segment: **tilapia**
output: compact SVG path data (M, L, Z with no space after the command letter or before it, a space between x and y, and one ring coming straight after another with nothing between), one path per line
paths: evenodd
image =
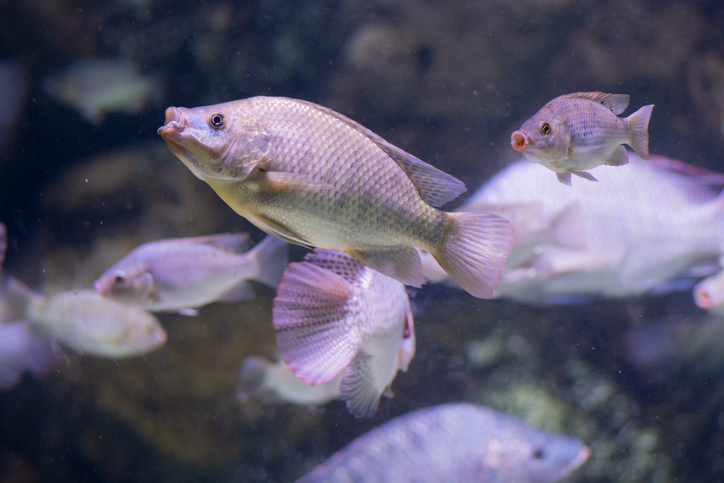
M237 389L237 398L241 403L253 398L264 402L287 403L302 405L321 405L340 397L340 385L345 371L342 371L329 381L316 385L307 384L294 374L283 360L274 363L265 358L254 356L248 356L243 362L239 374Z
M558 181L571 186L571 173L594 182L598 180L585 170L604 164L611 166L621 166L628 163L628 155L622 144L627 144L643 159L648 159L648 127L653 105L644 106L627 118L618 117L629 105L629 95L596 92L580 92L557 97L546 104L511 135L511 145L532 162L541 164L557 173Z
M513 231L507 221L495 215L478 213L447 213L436 208L452 200L465 190L463 183L394 146L345 116L313 103L285 98L255 97L247 99L191 109L171 107L166 110L166 124L158 131L174 154L200 179L204 180L235 211L269 234L294 244L344 251L371 268L404 283L418 287L424 283L416 247L430 252L444 269L469 293L484 298L491 296L512 245Z
M152 97L162 91L158 79L141 74L139 67L131 61L116 59L86 59L74 62L63 71L55 74L44 80L43 87L46 93L57 100L78 110L83 117L92 124L98 125L102 123L105 113L120 112L135 114L141 111Z
M425 482L536 483L560 481L584 463L591 451L578 440L534 428L506 415L487 408L463 403L455 403L415 411L392 420L356 439L296 483L355 483L380 482L413 483Z
M221 234L206 237L159 240L139 246L110 268L95 282L94 287L100 294L126 304L138 306L153 311L178 311L185 314L196 314L193 309L220 300L247 300L253 298L253 290L247 280L255 280L273 287L278 285L287 263L288 244L278 239L269 236L247 253L249 238L247 234Z
M32 324L35 330L54 339L80 353L112 358L121 358L141 355L151 352L164 344L167 338L166 333L156 318L141 308L123 305L103 297L94 290L85 290L63 292L49 298L38 296L30 305L26 319Z
M291 263L285 272L273 305L273 320L278 348L284 360L294 374L308 384L315 385L326 383L343 373L340 385L340 393L350 412L359 418L374 415L381 396L390 385L398 370L406 371L415 352L414 324L409 301L403 284L369 268L345 253L317 248L301 263Z
M544 167L521 160L511 165L493 177L468 200L463 209L507 213L518 208L524 212L534 209L539 221L535 230L526 233L527 243L515 246L509 258L516 263L507 265L494 296L535 303L567 302L592 296L617 297L633 296L652 291L683 288L673 282L713 273L720 268L717 261L724 246L724 176L657 155L645 162L631 152L628 165L615 169L595 168L594 173L603 182L584 184L573 190L555 181ZM429 267L435 262L427 259L425 265L435 279L440 280L440 270ZM554 238L546 228L550 223L559 225ZM566 244L562 234L566 233L576 243ZM527 231L525 223L515 231ZM535 233L541 237L536 245Z

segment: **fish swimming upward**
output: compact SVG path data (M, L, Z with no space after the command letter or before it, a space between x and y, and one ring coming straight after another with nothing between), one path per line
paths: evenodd
M153 311L176 311L188 315L196 315L195 308L220 300L247 300L253 298L253 290L247 280L256 280L272 287L278 286L287 263L288 244L278 239L269 236L247 253L239 253L246 251L249 241L248 234L220 234L204 237L159 240L139 246L106 271L94 284L95 289L103 295L125 304L138 306Z
M285 272L273 305L273 320L278 348L284 360L295 375L308 384L315 385L326 383L343 372L339 391L350 412L358 417L368 417L375 413L381 395L390 385L398 370L406 371L415 351L414 325L408 297L403 284L367 267L346 253L316 248L303 263L291 263Z
M572 186L571 174L593 181L598 181L586 170L601 165L620 166L628 163L628 156L622 144L627 144L643 159L648 159L648 127L653 105L644 106L627 118L616 117L628 107L629 95L596 92L583 92L560 96L550 101L511 135L511 145L529 160L542 165L556 172L559 182Z
M531 427L511 417L487 408L461 403L456 403L418 410L392 420L354 440L304 477L300 478L296 483L361 483L384 482L407 483L432 482L517 483L552 483L561 480L584 463L590 455L590 450L578 440Z
M474 296L486 298L491 296L512 246L513 230L506 220L496 215L480 213L447 213L436 208L452 200L465 190L463 183L394 146L345 116L309 102L278 97L255 97L226 103L190 109L171 107L166 110L166 124L158 130L173 153L199 178L207 182L223 200L239 214L269 234L294 244L344 251L371 268L406 284L420 287L424 283L418 254L414 247L428 251L459 285Z

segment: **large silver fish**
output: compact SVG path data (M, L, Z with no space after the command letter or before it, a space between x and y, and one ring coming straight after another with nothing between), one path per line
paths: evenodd
M246 300L253 297L253 290L246 280L256 280L273 287L278 285L287 263L288 244L273 237L268 237L247 253L238 253L247 250L249 239L248 234L221 234L205 237L160 240L139 246L105 272L94 284L95 289L103 295L120 302L141 307L153 311L179 311L186 314L195 314L194 308L219 300Z
M447 213L436 208L455 198L465 190L463 183L392 145L352 120L331 110L308 102L285 98L255 97L247 99L191 109L171 107L166 110L166 124L158 131L174 154L198 177L207 182L228 205L264 231L291 243L344 251L373 269L409 285L418 286L424 283L416 247L430 252L444 269L468 292L478 297L490 297L512 246L513 230L504 219L491 214Z
M341 397L352 414L359 417L371 416L376 410L380 397L390 385L398 370L406 371L415 351L414 325L408 297L401 283L365 266L345 253L317 248L303 263L291 263L285 272L274 301L273 320L278 348L283 358L294 374L310 385L325 383L335 378L340 372L344 373L340 386Z
M560 182L571 186L571 173L592 181L598 181L586 170L601 165L620 166L628 163L628 156L622 144L627 144L643 159L648 159L648 127L653 105L644 106L627 118L618 117L629 105L629 96L621 94L608 94L600 92L581 92L557 97L546 104L511 135L511 146L521 152L532 162L539 163L556 172Z
M360 483L383 482L408 483L432 482L531 483L555 482L563 479L587 460L590 450L578 440L531 427L511 417L486 408L462 403L457 403L418 410L392 420L356 439L296 483Z
M724 174L714 173L657 155L645 162L631 152L629 165L614 169L596 168L593 173L603 182L584 184L571 189L558 183L543 167L521 159L494 176L471 197L462 209L507 213L518 210L516 219L524 222L535 214L536 224L521 223L515 230L521 233L521 244L516 243L494 296L536 303L572 301L581 296L625 297L677 287L674 282L711 273L718 269L718 259L724 247ZM430 278L438 281L442 278L440 269L435 270L433 261L428 259L425 266ZM555 230L547 229L551 225L557 225Z

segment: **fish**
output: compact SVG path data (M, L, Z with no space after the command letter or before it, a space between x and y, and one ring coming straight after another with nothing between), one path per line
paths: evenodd
M593 181L598 180L586 171L600 165L619 166L627 164L629 157L623 144L627 144L643 159L648 159L648 126L654 105L644 106L626 118L617 117L628 107L630 96L623 94L611 94L600 92L581 92L559 96L547 103L511 135L511 144L514 149L521 152L528 160L542 165L555 172L560 183L572 186L571 174Z
M627 297L684 288L674 282L691 278L696 279L719 270L718 260L724 246L724 174L708 171L673 159L654 155L646 162L633 153L629 153L629 163L616 169L595 168L593 172L603 182L582 184L573 190L553 180L546 168L522 159L510 165L494 176L470 197L462 209L469 210L483 209L508 213L517 207L527 212L536 206L537 226L524 223L514 227L526 242L515 245L495 293L494 298L508 298L532 304L568 303L606 297ZM444 279L428 258L423 264L435 280L451 284L450 278ZM577 241L568 245L560 238L567 232ZM552 223L559 225L553 238L547 227ZM528 215L517 217L525 221Z
M119 59L83 59L70 64L63 71L53 74L44 80L42 84L43 90L54 99L77 110L85 120L95 125L103 124L104 114L114 112L124 112L130 114L136 114L142 111L150 100L159 95L162 89L160 81L152 76L143 75L138 65L131 61Z
M34 333L29 323L23 320L28 306L26 297L33 292L19 281L2 270L7 244L7 232L4 224L0 222L0 391L7 391L13 388L20 382L24 373L28 372L36 377L41 377L50 372L57 362L51 343L48 339Z
M345 371L342 371L329 381L316 385L307 384L294 374L284 361L280 360L275 363L265 358L256 356L249 356L243 361L239 374L237 388L237 399L243 403L251 399L257 399L264 402L287 403L301 405L321 405L340 398L340 385Z
M370 268L343 252L317 248L305 257L305 261L292 263L287 267L273 303L273 322L277 345L283 359L294 374L307 384L316 385L327 383L343 372L339 388L341 397L351 414L357 417L369 417L376 411L381 394L391 395L387 390L399 369L405 373L414 355L415 349L414 323L409 300L403 284Z
M461 287L476 297L490 298L512 246L513 230L506 220L496 215L479 213L450 213L437 209L466 190L462 182L394 146L354 121L330 109L302 100L262 96L196 108L168 107L164 126L158 130L172 152L200 179L204 181L236 212L267 233L293 244L343 251L370 267L405 284L418 287L425 283L416 247L428 251Z
M698 307L706 310L713 314L724 316L724 270L720 271L707 277L700 281L694 286L693 293L693 297L695 302ZM723 262L720 259L720 264Z
M65 291L50 297L37 296L31 301L26 318L37 332L55 340L79 353L115 359L143 355L159 348L166 342L167 334L155 317L141 308L121 304L102 296L92 289L82 289L77 291Z
M248 234L219 234L205 237L166 239L143 244L132 251L102 274L93 285L97 292L119 302L140 307L150 311L169 311L192 315L197 314L194 309L219 300L234 301L252 299L255 293L247 280L255 280L274 288L278 285L287 264L288 244L273 237L267 237L247 253L249 238Z
M579 440L534 428L512 417L488 408L465 403L453 403L417 410L391 420L359 437L296 482L299 483L359 483L391 481L402 483L427 482L529 483L557 482L569 475L588 459L591 450Z

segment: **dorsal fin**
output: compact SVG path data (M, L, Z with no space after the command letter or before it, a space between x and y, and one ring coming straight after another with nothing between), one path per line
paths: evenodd
M626 94L612 94L600 92L579 92L561 96L563 98L581 98L590 100L599 103L608 108L616 115L618 115L625 111L629 104L630 96Z
M466 190L464 183L452 176L437 169L412 155L389 143L379 136L358 123L331 109L306 101L289 99L304 104L331 116L350 126L368 138L378 146L402 168L415 186L423 200L433 206L439 207L454 199Z

